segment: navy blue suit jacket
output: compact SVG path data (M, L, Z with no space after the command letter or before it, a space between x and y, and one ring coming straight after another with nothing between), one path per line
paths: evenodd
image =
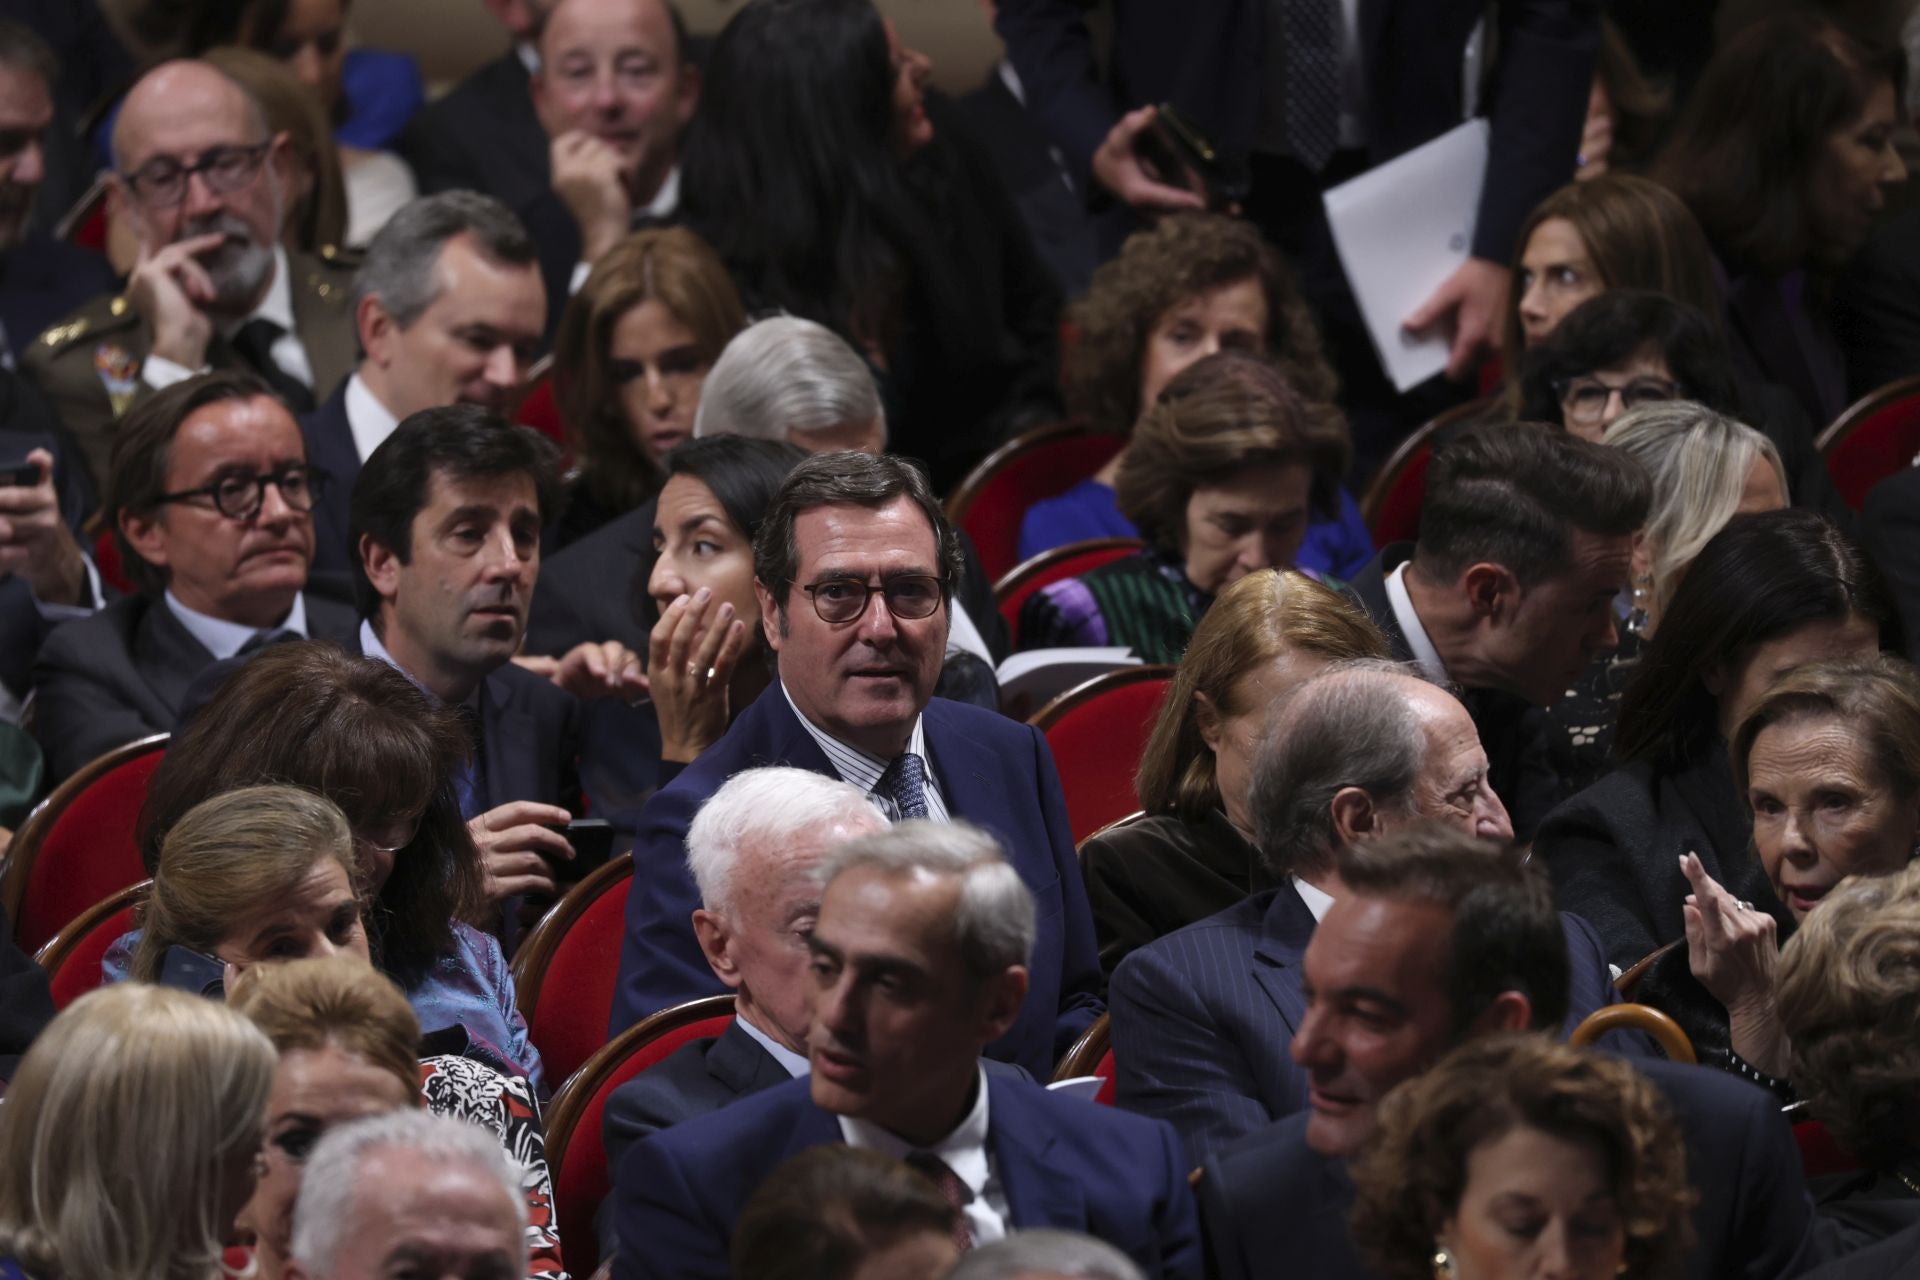
M989 1147L1015 1230L1048 1227L1084 1232L1107 1241L1129 1255L1149 1277L1199 1277L1202 1271L1198 1224L1186 1166L1174 1132L1162 1123L1048 1092L1034 1083L989 1074ZM837 1117L813 1105L808 1080L794 1080L649 1137L633 1146L615 1173L616 1230L620 1240L632 1243L615 1257L615 1279L726 1280L729 1233L746 1199L772 1171L803 1149L844 1141Z
M1256 894L1237 905L1135 950L1116 969L1109 992L1118 1106L1171 1122L1181 1134L1194 1164L1241 1136L1308 1107L1308 1074L1291 1058L1290 1044L1305 1016L1301 961L1316 922L1297 892L1285 887ZM1572 974L1567 1032L1595 1009L1618 1000L1598 937L1584 920L1562 914ZM1623 1041L1621 1047L1644 1053L1644 1044Z
M357 452L345 408L346 379L333 392L318 408L300 418L308 463L328 473L327 487L313 508L314 554L310 572L349 575L356 554L348 543L348 518L351 494L362 464Z
M1058 777L1045 741L1035 729L980 709L935 698L924 709L924 727L931 767L949 813L991 831L1034 896L1038 926L1027 999L1012 1029L987 1049L987 1056L1022 1066L1038 1079L1050 1078L1053 1063L1101 1011L1101 976L1084 882L1080 876ZM648 801L638 816L633 850L635 875L627 904L627 929L610 1027L612 1036L660 1008L724 990L699 949L689 917L700 901L686 862L685 835L694 814L725 780L744 769L780 763L835 777L829 762L776 684L745 709L723 737Z
M1723 1072L1657 1060L1639 1060L1633 1065L1663 1092L1684 1133L1688 1178L1701 1197L1692 1217L1697 1240L1684 1272L1692 1280L1769 1280L1798 1275L1828 1254L1834 1239L1817 1226L1791 1130L1771 1096ZM1308 1114L1304 1111L1239 1140L1206 1163L1199 1188L1212 1272L1223 1280L1289 1276L1337 1276L1353 1280L1375 1274L1362 1264L1346 1229L1355 1194L1344 1161L1320 1155L1305 1144Z

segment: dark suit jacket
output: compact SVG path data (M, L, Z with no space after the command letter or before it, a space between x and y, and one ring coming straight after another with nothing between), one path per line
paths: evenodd
M1050 1077L1053 1063L1099 1013L1101 985L1090 915L1051 755L1038 731L990 712L934 698L923 712L931 766L949 813L992 831L1035 898L1038 928L1026 1004L1011 1030L987 1049L987 1056L1022 1066L1040 1080ZM829 762L776 684L739 715L725 736L652 797L637 817L633 885L627 904L627 928L610 1028L614 1035L658 1008L723 990L699 949L689 920L699 898L686 864L685 836L693 815L726 779L742 769L780 763L834 776Z
M1120 1111L1049 1094L1037 1084L989 1075L989 1145L1015 1228L1053 1227L1092 1234L1122 1249L1151 1277L1200 1277L1201 1258L1194 1204L1176 1139L1168 1126ZM726 1255L729 1233L745 1200L772 1170L803 1149L843 1141L837 1117L813 1105L806 1080L795 1080L655 1135L633 1146L615 1173L616 1225L620 1240L645 1243L619 1251L615 1263L616 1280L663 1277L679 1280L729 1276Z
M1066 155L1077 179L1087 175L1091 156L1123 109L1172 101L1230 154L1245 155L1250 149L1265 70L1268 5L1261 0L1203 0L1181 5L1157 0L1112 0L1111 72L1104 81L1097 75L1094 46L1081 0L1000 0L996 26L1021 77L1034 118ZM1473 253L1498 264L1510 260L1519 227L1533 206L1568 179L1579 140L1598 41L1597 5L1585 0L1524 0L1499 6L1489 43L1501 52L1480 104L1493 123L1491 159L1475 225ZM1360 0L1358 41L1365 70L1367 157L1374 164L1420 145L1462 119L1463 52L1470 32L1487 7L1476 0Z
M10 1080L19 1059L55 1015L47 975L17 945L4 909L0 907L0 1083Z
M1773 382L1788 389L1813 423L1824 425L1831 422L1847 405L1846 375L1842 353L1825 306L1806 296L1796 305L1790 303L1778 279L1755 274L1732 275L1716 261L1716 275L1721 285L1729 349L1736 375L1746 382Z
M141 595L120 599L91 615L57 625L42 647L34 670L35 706L33 731L47 757L50 779L62 779L102 753L136 739L175 728L182 701L196 676L215 661L159 597ZM309 591L304 593L308 631L312 638L348 642L358 625L352 609Z
M1290 1044L1306 1012L1300 963L1316 922L1297 892L1288 887L1262 892L1204 921L1137 949L1115 972L1109 992L1118 1106L1170 1122L1182 1135L1193 1164L1241 1136L1308 1106L1308 1074L1291 1059ZM1563 914L1571 973L1569 1012L1563 1031L1568 1033L1592 1011L1619 999L1597 937L1584 921Z
M64 315L79 308L91 298L115 290L116 275L102 254L41 234L32 234L0 257L0 322L4 322L8 350L17 359L23 356L36 337Z
M1064 297L1073 298L1086 293L1099 258L1095 236L1082 193L1073 186L1068 173L1022 103L1011 92L997 71L990 72L982 86L956 100L956 121L990 155L1033 240L1036 251L1049 268Z
M1871 1246L1839 1258L1804 1274L1806 1280L1909 1280L1920 1272L1920 1225Z
M478 70L440 99L415 114L396 147L412 168L423 195L457 189L475 190L495 197L510 207L519 207L549 188L549 140L533 109L527 68L513 48Z
M1693 1280L1769 1280L1796 1275L1822 1258L1832 1246L1816 1225L1791 1132L1771 1096L1719 1071L1645 1059L1633 1064L1664 1093L1685 1135L1688 1177L1701 1196L1692 1218L1698 1240L1685 1271ZM1362 1264L1346 1230L1355 1193L1343 1161L1314 1153L1304 1142L1308 1113L1303 1112L1252 1134L1208 1161L1199 1187L1210 1259L1222 1280L1291 1276L1364 1277L1374 1274Z
M1550 725L1543 711L1515 695L1494 689L1462 689L1458 694L1473 720L1489 762L1489 782L1509 812L1517 839L1528 841L1558 798L1559 780L1553 769L1548 741ZM1396 660L1411 661L1414 655L1391 607L1384 578L1413 556L1414 544L1403 542L1388 546L1348 584L1348 592L1388 637Z
M1867 495L1861 521L1865 546L1886 579L1894 597L1905 634L1907 657L1920 662L1920 470L1909 467L1877 483Z
M317 408L299 418L308 464L324 470L328 476L327 487L313 509L314 547L313 572L339 575L351 573L351 566L357 557L349 545L348 522L351 494L362 463L357 451L345 407L347 379L343 379Z
M695 1040L611 1093L602 1118L608 1169L619 1169L629 1148L638 1140L729 1105L740 1098L782 1084L793 1078L735 1019L720 1036Z
M1660 770L1645 762L1623 766L1554 810L1536 835L1535 850L1547 863L1559 907L1591 922L1612 962L1625 969L1663 945L1685 938L1682 902L1691 889L1678 867L1678 857L1689 850L1698 854L1705 869L1733 895L1775 915L1782 943L1793 932L1793 918L1772 892L1764 872L1749 846L1750 824L1744 800L1735 789L1726 750L1718 746L1684 768ZM1665 956L1642 978L1634 999L1659 1007L1680 1021L1700 1054L1728 1045L1726 1010L1692 978L1684 945Z
M1920 205L1886 219L1856 256L1837 285L1834 300L1835 329L1846 360L1850 396L1856 399L1896 379L1920 374Z

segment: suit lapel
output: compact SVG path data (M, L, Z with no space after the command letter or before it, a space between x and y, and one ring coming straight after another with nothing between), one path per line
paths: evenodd
M1412 661L1413 654L1386 590L1386 577L1412 556L1412 543L1395 543L1382 550L1349 584L1346 592L1368 615L1388 638L1393 656L1398 661Z
M744 1029L736 1017L706 1054L706 1068L711 1076L737 1095L743 1096L791 1079L777 1060Z
M802 724L777 679L754 701L729 733L747 728L747 741L764 731L765 749L753 752L747 767L784 764L833 777L839 777L827 756ZM749 720L759 720L759 726L749 726Z
M1255 981L1267 995L1291 1030L1297 1031L1305 1015L1300 968L1303 952L1313 933L1315 921L1299 894L1289 885L1277 889L1264 917L1262 936L1255 948L1251 972Z
M941 700L932 698L925 709L925 728L935 778L949 814L953 816L994 814L1004 808L1006 798L994 788L981 762L994 758L991 748L973 738L950 719Z
M1044 1112L1045 1099L1032 1093L1040 1087L1023 1081L990 1075L985 1078L989 1094L989 1144L998 1176L1003 1186L1013 1226L1018 1229L1046 1227L1075 1228L1086 1222L1085 1196L1077 1181L1063 1176L1048 1164L1048 1154L1054 1143L1054 1123Z
M536 747L536 727L533 716L514 702L510 685L500 672L489 675L481 687L481 722L486 770L484 808L493 808L512 799L530 799L542 794L537 773L540 753Z
M132 658L136 669L164 710L164 721L171 727L193 678L214 661L213 655L187 630L162 598L149 598L137 626Z

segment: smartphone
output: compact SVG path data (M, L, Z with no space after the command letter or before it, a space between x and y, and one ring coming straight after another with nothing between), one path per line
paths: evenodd
M225 961L176 944L168 948L165 954L159 980L160 984L193 993L210 999L224 1000Z
M1210 208L1219 211L1246 198L1250 183L1243 167L1227 159L1189 118L1169 102L1158 104L1152 125L1136 137L1135 152L1158 179L1170 185L1193 189L1196 181Z
M30 487L38 485L41 479L40 467L34 462L22 458L18 460L10 459L0 460L0 487Z
M613 852L615 830L607 819L584 818L550 828L566 837L575 852L572 859L553 858L549 860L557 883L562 886L575 884L608 862Z

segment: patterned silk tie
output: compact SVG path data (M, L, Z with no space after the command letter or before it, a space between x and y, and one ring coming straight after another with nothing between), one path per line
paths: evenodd
M915 1151L907 1155L905 1163L932 1180L956 1213L953 1240L959 1252L965 1253L972 1247L972 1237L965 1213L965 1206L973 1200L973 1192L943 1160L929 1152Z
M1289 146L1295 158L1315 173L1323 169L1338 146L1342 57L1337 0L1277 0L1281 26L1278 38L1285 42L1284 118Z
M912 752L903 752L888 767L880 779L879 786L894 802L902 819L925 819L929 813L925 790L926 774L923 760Z

